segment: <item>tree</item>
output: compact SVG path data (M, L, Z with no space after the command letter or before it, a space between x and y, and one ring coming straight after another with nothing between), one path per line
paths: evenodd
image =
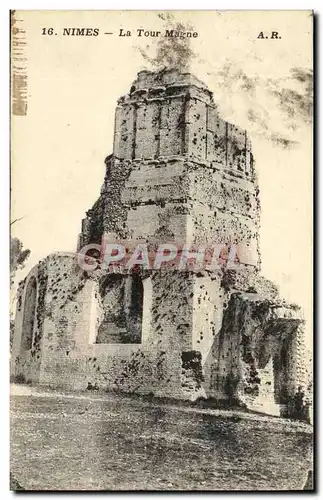
M12 289L14 284L15 279L18 269L22 269L30 255L31 251L28 249L24 249L22 241L18 238L14 237L10 237L10 282ZM13 313L11 309L10 314L10 349L12 346L14 327ZM11 226L20 219L16 219L10 224ZM15 295L13 292L13 296Z
M24 267L25 263L29 256L31 251L28 249L23 249L23 243L19 239L15 237L11 237L10 244L10 279L12 286L18 269L22 269Z

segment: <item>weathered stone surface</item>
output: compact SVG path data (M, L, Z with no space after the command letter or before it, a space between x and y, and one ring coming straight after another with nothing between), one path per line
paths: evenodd
M83 220L78 249L88 244L100 244L104 233L113 234L116 239L140 239L147 242L204 244L209 245L221 243L243 245L238 269L210 269L182 271L171 268L141 272L135 278L123 271L112 280L102 268L92 274L80 269L73 255L52 254L32 270L21 285L19 292L11 370L14 377L37 383L76 389L93 388L150 394L185 399L209 398L228 404L242 404L249 408L303 419L307 418L308 407L306 390L309 378L305 368L303 322L299 308L279 300L277 287L260 275L259 231L260 219L259 191L250 142L246 131L224 121L219 115L211 93L198 78L172 70L156 73L140 71L128 95L119 99L115 117L114 152L106 160L106 173L100 196Z

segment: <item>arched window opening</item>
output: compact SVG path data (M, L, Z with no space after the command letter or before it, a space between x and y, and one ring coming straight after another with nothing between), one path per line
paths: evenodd
M25 294L24 307L23 324L22 331L21 350L24 351L32 349L33 341L34 329L35 317L37 294L37 282L35 277L31 277L27 285Z
M103 319L99 325L96 343L123 343L128 344L137 343L141 343L143 306L143 286L141 278L138 274L129 275L115 274L111 274L102 281L100 288L100 293L103 310Z

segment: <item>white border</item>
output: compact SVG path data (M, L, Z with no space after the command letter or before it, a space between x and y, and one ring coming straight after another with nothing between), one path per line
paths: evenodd
M9 113L9 9L36 10L158 10L261 10L306 10L313 9L319 18L321 2L317 0L313 2L300 1L273 0L269 2L249 1L245 3L236 1L222 0L215 2L204 0L195 1L189 0L165 0L161 2L121 0L112 3L100 0L85 1L57 0L44 3L37 0L19 0L14 3L5 0L1 3L0 12L0 19L1 89L1 140L0 197L1 208L0 215L0 231L2 243L0 247L1 276L1 297L0 304L1 336L1 353L3 358L0 364L1 415L0 480L0 487L1 499L14 495L8 491L9 465L8 461L9 453L9 407L8 388L9 376L8 363L9 289L9 244L8 231L9 209L9 129L8 125ZM319 175L320 166L319 161L319 145L322 139L321 131L317 132L317 151L316 180L320 186L316 188L318 206L317 243L320 249L317 248L317 258L319 258L322 248L323 221L320 199L322 195L322 175ZM319 33L319 19L316 26L317 32L316 88L319 95L319 83L321 79L321 58L322 48ZM321 351L323 345L320 336L320 328L321 322L318 316L316 339ZM316 269L319 287L322 277L322 268ZM321 114L320 99L317 95L317 119ZM316 358L316 372L318 376L320 363L318 352ZM322 470L316 470L318 483ZM320 302L317 296L317 306L320 311ZM316 449L316 455L320 456L320 449ZM35 497L33 493L29 493L29 498ZM191 494L185 496L192 499ZM321 466L323 461L316 464ZM282 498L287 494L281 494ZM317 407L319 402L317 397Z

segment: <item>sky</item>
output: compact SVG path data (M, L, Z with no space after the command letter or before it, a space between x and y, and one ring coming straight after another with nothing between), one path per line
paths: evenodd
M12 219L23 218L12 226L12 234L21 239L26 247L31 249L31 255L24 270L17 275L20 280L42 258L54 251L75 251L81 220L98 197L105 172L104 158L112 152L115 107L118 98L128 92L138 71L153 68L142 56L142 52L153 57L156 49L155 39L135 36L138 28L163 31L165 24L156 12L76 11L20 11L18 15L26 32L27 112L26 116L12 116L11 142ZM307 322L308 339L311 335L312 295L312 146L310 79L312 64L312 21L310 11L262 11L240 12L235 11L209 12L174 12L175 20L192 26L199 36L192 39L191 48L195 55L189 62L188 69L209 86L223 118L246 129L251 137L259 181L261 205L261 234L262 274L277 284L283 297L302 306ZM63 37L63 27L99 28L99 37ZM133 32L131 37L118 37L120 27ZM55 35L42 35L43 27L53 27ZM278 31L280 39L270 39L271 31ZM269 35L268 39L257 38L261 31Z

